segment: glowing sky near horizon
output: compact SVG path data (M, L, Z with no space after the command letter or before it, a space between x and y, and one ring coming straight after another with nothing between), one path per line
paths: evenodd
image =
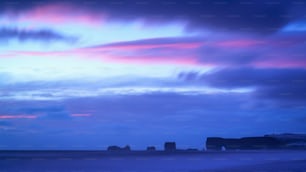
M163 1L140 3L129 1L117 4L111 1L88 3L76 1L66 2L20 2L14 5L4 1L0 4L0 137L5 139L0 141L0 145L5 149L18 149L27 144L41 150L51 143L57 148L69 149L76 141L81 148L89 149L104 148L110 144L130 144L138 149L150 145L158 145L167 140L177 141L183 147L193 146L198 148L202 146L204 137L214 135L227 137L231 136L260 135L271 133L292 132L305 133L306 73L306 21L303 17L306 10L304 6L288 1L284 1L275 6L257 1L247 7L242 3L227 1L224 6L208 1L196 6L188 1L167 4ZM147 138L146 142L137 138Z

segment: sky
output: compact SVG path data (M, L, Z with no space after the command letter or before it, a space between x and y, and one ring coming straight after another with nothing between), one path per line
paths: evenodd
M250 0L196 1L139 0L71 1L0 1L0 149L105 149L110 145L124 146L128 144L134 149L144 149L148 146L155 146L161 150L165 141L175 141L180 148L203 148L207 136L230 137L257 136L275 133L306 133L306 0L278 0L274 1Z

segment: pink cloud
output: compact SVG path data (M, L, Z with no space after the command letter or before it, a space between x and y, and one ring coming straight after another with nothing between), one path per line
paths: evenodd
M86 114L72 114L69 116L74 117L89 117L93 115L89 114L85 113Z
M242 48L246 47L255 46L266 44L266 42L264 41L255 40L251 40L245 39L247 40L234 40L224 41L220 41L216 43L215 42L215 46L231 48Z
M71 6L60 4L49 4L51 5L46 5L38 6L34 8L19 14L19 21L24 22L46 23L51 24L55 24L76 23L80 23L93 26L96 26L102 23L104 19L103 15L90 13L84 10L79 9Z
M46 52L42 51L14 51L10 52L10 56L20 57L24 56L43 57L61 57L65 58L69 56L72 57L80 57L86 59L100 59L104 61L122 63L128 63L151 64L161 63L174 64L190 64L197 65L197 60L192 51L197 48L203 45L203 43L195 41L183 42L152 42L141 43L142 39L139 43L123 42L111 44L101 45L93 47L79 48L63 51L50 51ZM155 48L162 48L156 51Z
M197 39L173 38L157 38L153 39L148 39L132 41L120 42L89 47L70 49L72 50L46 52L42 51L13 51L6 54L1 53L0 57L20 57L24 56L51 57L57 57L61 58L74 57L81 58L86 60L95 59L101 60L103 62L117 63L152 64L182 64L198 66L226 66L241 65L240 61L245 60L245 65L267 68L300 68L306 66L304 55L300 56L293 56L292 51L295 47L288 49L276 49L277 43L271 44L273 40L264 41L247 39L210 41L205 42ZM216 48L216 51L204 53L200 52L206 48ZM244 59L240 58L237 58L240 52L247 54ZM248 54L256 54L255 58L249 58Z
M143 56L139 57L132 57L116 56L113 56L109 57L104 57L104 60L111 62L128 63L147 64L178 64L195 65L199 65L196 58L192 57L178 58L173 58L155 57L150 56L148 57Z
M97 50L110 50L114 49L123 50L131 50L144 49L161 48L169 48L186 49L192 49L197 48L203 45L203 43L197 42L194 42L190 43L177 43L159 44L144 44L128 45L130 44L123 45L119 45L113 44L115 45L109 45L97 47L92 48L92 49Z
M169 64L190 64L197 65L197 59L194 55L194 50L204 45L204 43L200 41L196 40L195 41L180 39L179 38L177 42L167 38L158 38L154 39L148 39L132 41L122 42L115 43L102 45L91 47L77 49L72 51L76 54L81 55L87 58L100 59L104 61L122 63L127 63L150 64L160 64L164 63Z
M0 119L35 119L38 117L35 115L0 115Z

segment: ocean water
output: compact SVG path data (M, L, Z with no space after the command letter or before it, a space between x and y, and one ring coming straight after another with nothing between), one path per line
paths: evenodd
M283 151L253 151L209 152L178 152L174 153L158 152L128 152L117 153L98 151L0 151L0 172L88 172L174 172L241 172L302 172L306 172L306 151Z

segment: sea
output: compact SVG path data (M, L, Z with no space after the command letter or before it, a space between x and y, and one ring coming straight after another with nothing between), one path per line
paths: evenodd
M0 172L306 172L306 150L269 150L259 151L198 151L190 152L186 151L176 152L152 151L151 152L143 151L118 152L100 151L49 151L0 151Z

